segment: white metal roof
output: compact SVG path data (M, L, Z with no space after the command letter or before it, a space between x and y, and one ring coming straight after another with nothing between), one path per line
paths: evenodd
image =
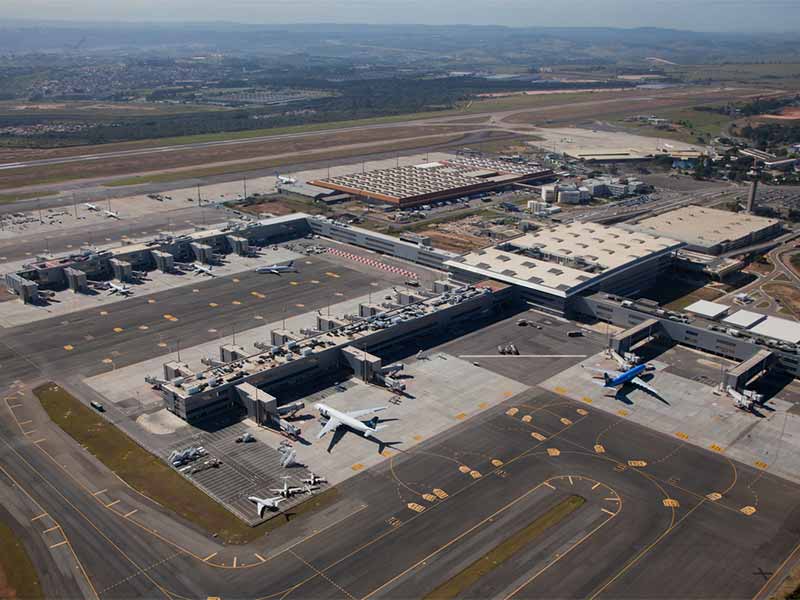
M776 317L768 316L760 323L751 329L753 333L792 343L800 343L800 323Z
M744 310L740 310L722 320L724 323L748 329L760 323L768 317L764 315L750 311Z
M704 300L699 300L687 307L686 307L685 311L689 312L711 319L717 319L729 310L729 306L723 304L711 302Z

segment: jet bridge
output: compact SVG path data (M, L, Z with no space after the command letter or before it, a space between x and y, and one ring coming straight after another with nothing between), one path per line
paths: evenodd
M637 343L654 335L660 331L661 327L660 321L654 318L650 318L614 336L611 341L611 348L621 356L631 351L631 348Z
M773 353L765 349L761 349L751 357L725 373L724 378L724 387L728 387L740 392L754 379L761 376L767 371L774 361L776 357Z

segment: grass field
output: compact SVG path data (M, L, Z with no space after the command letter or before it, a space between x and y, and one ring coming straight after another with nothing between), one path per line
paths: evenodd
M24 547L14 531L4 523L0 522L0 599L33 599L44 598L38 578L37 572Z
M30 199L39 197L44 195L37 192L29 192L31 193L7 194L0 194L0 204L6 204L22 200Z
M672 75L678 77L688 82L703 81L711 80L715 82L730 83L779 85L795 89L800 86L800 63L775 63L753 64L740 63L738 64L704 65L679 65L663 67Z
M461 596L469 588L491 572L499 567L528 545L532 543L548 529L554 527L585 504L585 499L579 496L573 495L566 498L554 506L523 529L517 532L494 548L485 555L425 596L425 600L449 600Z
M34 392L51 419L78 443L130 486L164 507L198 526L210 534L216 534L221 542L228 544L245 544L258 538L297 517L311 513L333 503L339 494L337 488L331 488L292 509L291 513L276 517L257 527L249 527L157 457L145 450L118 429L56 384L49 383L36 388Z

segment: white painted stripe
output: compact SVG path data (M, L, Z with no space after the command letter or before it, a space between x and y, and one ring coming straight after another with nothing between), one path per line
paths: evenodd
M459 355L459 358L526 358L585 358L589 355L566 354L560 355L531 354L525 355L508 355L494 354L492 355Z

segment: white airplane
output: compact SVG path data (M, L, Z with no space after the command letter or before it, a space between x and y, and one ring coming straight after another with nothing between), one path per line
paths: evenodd
M313 405L319 412L323 426L317 436L318 440L333 430L334 436L328 448L329 452L348 429L361 434L366 438L373 438L380 442L375 436L375 432L386 427L378 425L379 417L374 417L368 421L361 421L360 418L369 414L386 410L385 406L346 412L340 411L321 403Z
M316 486L321 483L327 483L327 478L319 476L312 472L310 472L308 477L301 480L302 482L311 486Z
M276 175L277 179L279 183L288 185L293 184L294 184L298 181L296 179L288 176L284 176L277 174Z
M279 496L285 499L289 499L296 494L304 491L303 488L294 486L290 487L288 483L289 476L284 476L284 485L282 488L272 489L269 491L279 494Z
M124 284L120 285L115 284L112 282L108 282L109 295L119 294L123 296L127 296L133 294L133 290L128 286Z
M104 214L109 218L111 218L119 220L121 219L121 216L117 212L109 210L103 210Z
M248 500L255 503L256 505L259 517L263 517L266 510L277 510L279 503L287 500L288 499L280 496L267 498L261 498L254 496L249 496Z
M89 203L84 203L84 205L88 210L96 212L100 210L99 209L95 204Z
M195 275L206 275L212 277L217 277L212 271L212 267L210 266L207 267L199 263L193 263L192 265Z
M277 264L261 266L256 269L256 273L265 274L275 274L280 276L283 273L294 272L298 272L297 268L294 266L294 262L292 259L288 264L284 265Z

